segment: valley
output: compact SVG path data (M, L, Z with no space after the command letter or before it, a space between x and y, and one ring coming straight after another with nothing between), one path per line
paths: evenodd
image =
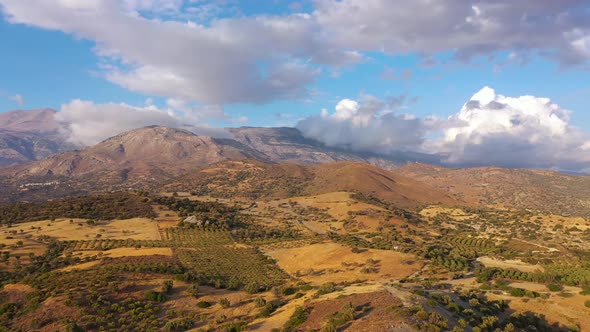
M590 329L589 260L590 221L577 217L562 217L545 213L510 209L460 207L436 204L403 208L373 195L342 191L282 198L213 197L187 192L148 193L140 191L57 200L50 203L5 206L0 230L2 290L2 325L11 330L117 330L121 328L150 330L239 331L245 330L272 331L373 331L379 328L391 330L518 330L533 326L542 331Z

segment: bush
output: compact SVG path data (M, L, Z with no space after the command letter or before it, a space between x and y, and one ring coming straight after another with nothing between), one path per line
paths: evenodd
M286 322L285 327L286 329L290 329L294 327L298 326L304 323L307 319L307 313L304 309L303 307L297 307L294 312L290 319Z
M170 321L169 321L165 324L164 329L166 331L185 331L190 329L194 327L194 321L190 319L186 318L181 318L183 319L178 319Z
M262 307L266 305L266 300L262 297L257 297L254 301L254 302L257 308L258 307Z
M553 284L548 284L547 287L550 290L548 291L555 292L562 291L564 287L562 285L551 283Z
M212 304L210 302L206 301L201 301L197 303L197 307L202 308L208 308L212 306Z
M584 287L582 291L581 290L580 295L590 295L590 286L585 286L587 287Z
M231 302L226 298L221 298L219 302L222 307L225 308L229 308L231 306Z
M270 303L266 303L258 316L261 317L269 317L277 308L274 304L269 302Z
M283 289L282 290L282 294L286 296L288 296L296 293L297 289L292 287L287 287Z
M197 298L198 296L198 285L194 284L187 286L187 293L192 297Z
M320 296L326 294L334 292L336 289L334 283L325 283L319 287L317 293L316 291L316 296Z
M163 302L166 301L167 298L166 297L163 293L151 290L149 291L147 291L144 295L145 298L151 301L159 302Z
M520 288L512 288L510 291L510 295L517 297L521 297L525 296L526 292L524 289Z
M586 300L584 303L585 306L590 308L590 300Z
M169 294L172 292L173 286L173 281L171 280L165 280L163 283L162 288L162 292L168 294Z

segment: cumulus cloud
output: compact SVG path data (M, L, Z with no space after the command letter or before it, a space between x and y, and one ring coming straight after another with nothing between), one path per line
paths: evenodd
M55 116L57 121L61 124L63 132L71 143L82 146L93 145L105 139L129 130L151 125L158 125L176 128L184 128L201 135L227 138L232 136L223 129L209 127L202 124L197 116L190 116L171 109L162 110L154 106L136 107L122 103L118 104L114 103L98 104L89 101L73 100L67 104L63 104Z
M495 0L491 1L453 0L406 1L378 0L316 0L312 12L280 15L237 16L212 19L205 24L186 20L186 15L212 3L207 1L155 0L0 0L1 11L9 22L60 31L93 41L106 78L128 89L148 94L209 104L246 103L261 103L279 99L297 99L309 92L307 88L321 72L337 72L339 67L365 61L364 52L378 52L388 54L403 54L413 52L424 55L427 61L440 52L451 52L459 59L468 60L479 55L488 55L504 51L526 58L528 54L536 53L559 59L562 64L587 64L590 57L590 18L582 0Z
M564 109L547 98L530 96L508 97L498 94L491 88L485 87L473 96L458 113L445 120L442 138L424 143L426 149L443 157L442 161L446 164L464 166L494 165L510 167L522 167L551 168L563 170L582 170L590 164L590 135L570 124L570 111Z
M364 96L358 101L343 99L336 106L334 113L322 110L321 114L300 121L297 126L305 136L331 146L353 150L388 154L400 151L413 151L436 156L440 163L449 166L483 166L492 165L508 167L543 168L567 171L590 171L590 134L570 125L570 111L564 109L547 98L530 96L508 97L496 93L492 88L485 87L468 100L459 112L445 119L432 117L422 119L406 114L397 115L390 105L402 105L406 98L398 98L389 103L374 97Z
M362 95L359 101L344 99L337 104L333 113L325 109L319 115L304 119L297 124L297 128L308 138L314 139L332 147L343 148L358 151L366 151L382 153L404 150L414 150L422 144L426 126L423 121L407 114L396 114L395 110L403 106L408 98L404 96L382 100L370 95Z

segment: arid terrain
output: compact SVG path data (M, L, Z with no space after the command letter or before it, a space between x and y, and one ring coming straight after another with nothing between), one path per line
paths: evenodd
M2 324L6 330L130 330L259 331L327 331L484 330L494 329L509 330L586 330L590 327L588 250L590 221L580 217L567 217L518 209L478 208L435 204L423 205L395 203L376 189L370 193L340 191L285 197L204 196L197 192L121 193L3 207L0 234L2 283L1 298Z
M581 331L590 329L590 221L587 215L587 177L545 171L492 168L470 169L446 169L426 164L411 164L388 170L357 160L308 160L300 164L276 162L288 155L268 146L276 143L267 130L247 129L234 131L240 141L202 137L183 130L160 127L147 127L124 133L82 150L56 154L42 160L0 169L2 177L0 216L0 331L120 331L124 330L207 331ZM282 139L293 141L286 151L301 149L295 132Z

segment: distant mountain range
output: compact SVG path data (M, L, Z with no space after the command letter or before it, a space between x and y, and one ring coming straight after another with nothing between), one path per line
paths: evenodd
M0 166L5 165L13 165L41 159L51 154L75 148L72 144L68 143L65 136L60 132L59 123L54 119L55 111L50 109L24 111L20 110L10 112L0 113Z
M424 159L422 155L402 154L388 156L355 153L326 147L320 143L307 139L295 128L227 128L234 138L214 138L196 135L187 130L153 126L132 130L107 139L95 145L74 151L54 118L54 111L49 110L19 111L0 114L0 159L6 166L0 169L0 203L28 200L43 200L100 191L125 190L132 189L197 191L223 197L224 192L235 196L260 197L286 197L301 194L307 195L339 190L358 191L405 206L441 203L448 205L468 205L476 207L530 208L553 213L590 216L590 176L576 176L542 170L510 169L491 167L452 169L410 161Z
M250 148L249 153L258 158L274 162L287 162L308 165L339 161L360 161L369 163L385 169L390 169L414 160L428 160L428 156L414 153L399 153L395 155L381 155L369 153L361 153L326 147L322 143L305 138L298 129L285 127L277 128L243 127L225 129L235 137L224 141L226 145L235 145L241 148ZM68 142L66 133L55 119L56 111L49 109L42 110L16 111L0 113L0 166L7 166L25 163L42 159L54 153L68 151L80 148Z

